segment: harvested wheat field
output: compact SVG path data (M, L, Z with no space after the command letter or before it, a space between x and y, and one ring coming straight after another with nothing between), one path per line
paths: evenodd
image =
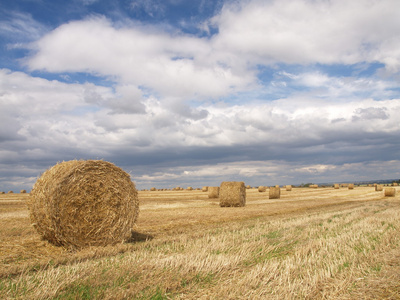
M0 194L0 299L235 299L400 299L400 191L393 197L384 197L383 191L375 191L375 187L358 187L354 190L333 188L294 188L290 192L282 188L280 199L268 199L268 193L259 193L257 189L246 189L246 205L242 207L220 207L218 198L208 198L208 194L199 190L159 191L139 191L140 213L130 242L104 247L90 247L74 251L55 246L41 239L31 225L27 207L28 193Z

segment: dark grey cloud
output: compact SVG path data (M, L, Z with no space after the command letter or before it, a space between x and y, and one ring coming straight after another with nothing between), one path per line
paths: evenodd
M360 108L355 111L355 113L352 118L353 121L366 120L373 120L375 119L386 120L390 117L388 114L387 109L383 107L378 108L372 107L368 107L370 108Z

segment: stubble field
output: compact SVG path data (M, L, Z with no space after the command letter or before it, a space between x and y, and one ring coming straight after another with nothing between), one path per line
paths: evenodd
M353 190L326 188L295 188L291 191L282 190L281 199L268 200L268 192L260 193L255 189L248 189L246 206L239 208L220 208L218 199L208 199L208 193L196 190L190 191L139 191L140 213L131 239L128 243L105 247L93 247L74 252L52 245L41 239L30 224L29 213L26 203L30 194L0 194L0 298L5 299L366 299L400 299L400 198L398 189L395 197L384 197L383 192L376 192L373 187L357 187Z

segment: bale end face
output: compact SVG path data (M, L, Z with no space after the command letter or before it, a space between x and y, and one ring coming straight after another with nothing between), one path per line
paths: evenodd
M274 187L270 187L269 190L269 199L280 199L280 188Z
M396 189L394 188L385 188L385 189L384 193L385 197L394 197L396 193Z
M215 198L219 198L220 188L218 187L208 187L208 198L214 199Z
M258 188L258 192L266 192L266 189L268 189L264 186L259 186Z
M222 182L220 186L220 206L223 207L241 207L245 206L246 202L246 188L244 184L244 182Z
M29 204L31 221L40 235L53 244L70 248L83 248L89 246L102 246L120 243L130 239L133 225L137 218L139 210L139 202L136 188L129 175L121 169L108 162L96 160L81 161L76 160L59 163L42 174L33 187L30 196Z

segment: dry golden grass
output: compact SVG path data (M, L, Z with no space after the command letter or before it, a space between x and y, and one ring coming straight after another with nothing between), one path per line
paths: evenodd
M268 199L267 193L259 193L257 189L247 190L246 206L233 209L219 207L219 199L209 199L207 194L200 191L167 191L139 192L141 211L131 243L105 247L94 247L74 252L70 252L41 240L29 223L26 201L29 194L0 194L0 298L9 299L233 299L400 299L400 196L384 197L383 192L376 192L373 187L360 187L354 190L329 188L281 190L281 199Z

